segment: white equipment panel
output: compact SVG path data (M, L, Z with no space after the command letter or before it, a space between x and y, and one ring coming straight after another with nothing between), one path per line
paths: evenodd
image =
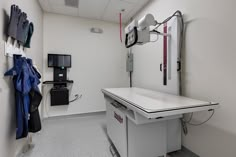
M147 118L156 118L162 116L169 116L188 113L199 111L201 111L218 108L220 104L216 103L208 102L192 99L186 97L169 94L160 92L156 92L148 90L137 88L115 88L111 89L104 89L102 90L104 94L108 95L117 101L123 103L127 107L131 109L133 109L137 112L138 112Z
M180 43L180 34L181 30L180 19L176 17L174 17L164 25L164 33L168 34L168 36L164 36L163 38L163 42L165 43L163 47L163 63L162 61L163 84L160 90L164 92L170 93L173 94L180 95L181 69L181 62Z

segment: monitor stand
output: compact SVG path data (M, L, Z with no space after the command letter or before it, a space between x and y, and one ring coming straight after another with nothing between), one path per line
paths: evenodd
M63 82L67 80L67 68L64 68L54 67L54 81L57 82ZM66 82L65 84L62 85L61 83L60 86L62 86L66 87ZM54 86L59 86L55 84L54 84Z

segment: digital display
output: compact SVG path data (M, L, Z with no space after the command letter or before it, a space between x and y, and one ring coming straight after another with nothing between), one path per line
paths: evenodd
M138 34L137 27L134 27L134 29L128 33L126 34L126 38L125 42L126 48L128 48L134 46L138 41Z
M61 67L70 68L71 66L71 55L55 54L48 54L48 67Z

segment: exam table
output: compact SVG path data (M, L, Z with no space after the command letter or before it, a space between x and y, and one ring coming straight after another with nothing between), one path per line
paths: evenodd
M195 112L215 109L219 107L219 103L208 102L197 100L175 95L138 88L113 88L109 89L102 89L106 102L107 114L106 112L107 120L107 131L108 135L121 157L166 157L167 153L179 150L181 149L181 132L182 128L180 118L182 118L183 114Z

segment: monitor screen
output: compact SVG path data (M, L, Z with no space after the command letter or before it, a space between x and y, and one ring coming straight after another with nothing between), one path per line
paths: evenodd
M57 54L48 54L48 67L61 67L70 68L71 66L71 55Z

